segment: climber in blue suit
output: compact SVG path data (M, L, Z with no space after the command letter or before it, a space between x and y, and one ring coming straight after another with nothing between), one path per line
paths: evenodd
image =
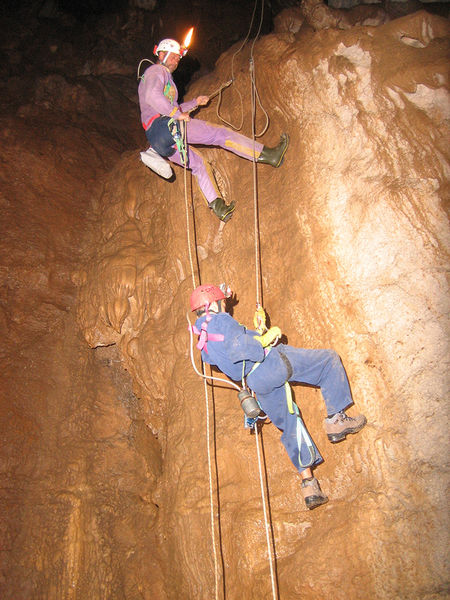
M254 392L263 411L282 432L281 440L292 462L302 477L302 491L307 508L312 509L328 501L311 469L323 460L316 446L307 433L305 438L299 437L299 419L302 424L298 410L290 412L286 394L286 382L293 381L320 387L327 411L325 429L329 440L334 443L343 440L347 435L360 431L366 423L366 419L362 414L352 418L343 411L353 403L346 373L338 354L331 350L314 350L297 348L284 344L273 345L281 334L280 328L272 327L262 335L239 324L226 310L226 296L219 287L212 285L203 285L196 288L190 298L191 309L197 312L198 317L193 330L200 335L197 346L201 351L203 361L218 368L232 380L240 381L246 378L247 385ZM300 430L306 431L304 425Z

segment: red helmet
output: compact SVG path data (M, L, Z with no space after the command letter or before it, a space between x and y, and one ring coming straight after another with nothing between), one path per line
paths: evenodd
M225 295L223 291L217 286L209 284L205 284L197 287L192 293L190 297L190 302L191 310L194 311L209 306L213 302L225 299Z

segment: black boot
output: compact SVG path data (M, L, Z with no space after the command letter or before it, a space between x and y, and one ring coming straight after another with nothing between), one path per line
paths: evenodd
M278 145L273 148L269 148L266 146L264 146L259 157L258 156L257 162L260 163L269 164L274 167L278 167L282 164L284 156L288 147L289 143L289 137L287 133L285 133L280 136L280 141Z
M221 221L226 222L230 219L235 208L235 203L233 200L228 206L222 198L217 198L208 204L209 207L214 213Z

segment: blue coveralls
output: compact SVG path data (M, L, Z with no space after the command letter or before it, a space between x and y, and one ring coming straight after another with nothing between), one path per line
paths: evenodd
M288 410L284 385L286 381L298 382L320 387L328 415L341 411L352 403L351 393L346 373L338 354L331 350L320 350L302 349L283 344L278 345L265 354L263 347L254 337L259 334L255 331L248 330L227 313L210 314L211 318L207 326L207 334L223 334L223 341L212 341L209 337L206 348L202 348L202 358L204 362L217 367L232 380L241 382L244 362L244 374L247 378L247 384L255 393L263 411L282 432L281 440L292 462L299 472L305 469L299 465L299 449L297 439L297 417ZM300 449L302 465L306 464L311 453L303 442ZM312 466L319 464L323 460L315 444L316 458ZM207 315L197 318L195 325L199 331ZM252 371L253 366L259 362L259 366Z

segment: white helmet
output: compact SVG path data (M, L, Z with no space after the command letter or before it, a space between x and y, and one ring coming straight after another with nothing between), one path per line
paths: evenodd
M182 58L186 53L188 48L181 48L180 44L176 41L172 39L165 39L160 41L158 45L154 47L154 55L158 55L159 52L171 52L178 55Z

